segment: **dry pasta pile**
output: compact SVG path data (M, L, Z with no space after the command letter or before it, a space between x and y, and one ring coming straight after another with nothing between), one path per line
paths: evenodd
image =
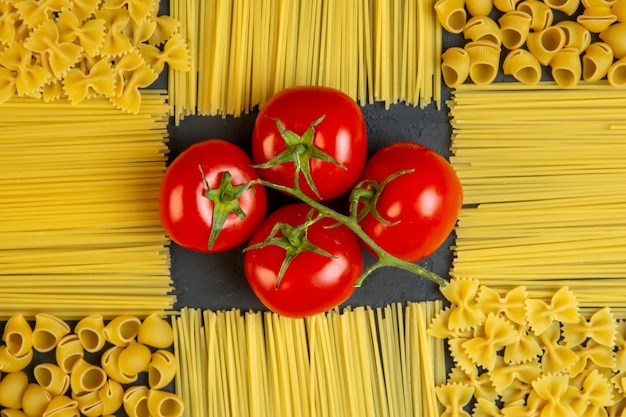
M4 326L0 348L0 367L2 374L0 381L0 404L2 415L7 417L28 416L62 417L83 415L89 417L113 415L123 410L128 417L178 417L183 413L184 405L181 398L170 389L178 367L177 360L172 352L173 334L170 323L160 316L153 314L142 320L132 315L120 315L106 322L101 315L90 315L79 320L72 329L68 323L55 316L47 314L36 314L33 325L21 314L16 314L9 319ZM30 366L35 351L39 355L44 354L46 359ZM94 358L93 354L102 355Z
M184 416L200 417L241 415L250 416L412 416L416 415L433 416L439 415L434 392L434 385L445 381L445 363L443 342L427 335L427 325L441 307L441 302L423 302L377 308L360 307L298 320L285 318L269 312L207 311L185 308L173 320L175 352L180 364L175 388L186 404Z
M457 277L473 277L490 286L506 290L524 284L535 298L551 293L552 289L565 283L575 291L582 307L611 306L620 317L626 315L626 298L622 289L626 281L624 253L626 246L623 230L626 225L626 165L623 160L626 147L626 91L600 84L563 91L553 84L542 84L530 90L513 83L485 87L465 85L454 91L450 109L452 127L451 162L463 185L465 207L460 211L451 275Z
M385 1L341 0L289 1L267 0L205 0L198 2L170 0L170 14L181 22L181 32L186 33L191 49L191 71L187 73L170 73L169 89L172 99L172 111L177 123L187 115L239 115L265 103L268 98L283 88L295 85L322 85L340 89L362 104L383 101L387 106L400 101L424 107L434 98L439 105L441 90L439 69L441 45L441 31L433 10L434 0L401 0Z
M446 382L436 388L436 394L447 415L470 415L461 410L471 408L474 416L523 416L527 417L600 416L621 416L626 410L626 321L614 319L611 309L604 307L584 315L580 312L575 294L567 287L556 288L546 301L529 297L524 286L516 287L507 292L498 292L474 279L455 278L441 291L451 305L440 311L429 327L429 334L446 340L454 363Z
M13 97L40 97L47 101L66 98L75 104L95 95L108 98L114 106L128 112L137 113L141 104L140 89L152 85L166 64L174 71L189 71L189 53L185 40L178 32L179 22L166 15L159 15L159 0L13 0L0 2L0 104Z
M503 55L502 72L525 84L537 84L542 78L542 73L548 69L553 80L562 88L570 88L582 81L590 82L604 79L614 86L626 86L626 0L438 0L435 6L438 18L446 30L452 33L462 34L467 41L463 47L451 47L443 53L442 72L445 83L451 87L456 87L469 79L476 84L485 85L494 81L499 73L501 57Z
M167 158L167 142L168 107L165 94L155 91L144 91L139 115L125 114L112 107L105 98L94 98L75 105L65 100L48 103L32 98L13 98L0 106L0 250L0 317L5 319L17 312L27 315L44 312L67 318L79 317L93 313L115 315L122 312L141 314L170 310L174 304L170 273L169 242L158 219L158 193Z

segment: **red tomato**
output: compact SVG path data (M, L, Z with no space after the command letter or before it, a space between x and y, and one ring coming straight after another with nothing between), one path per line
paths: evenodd
M204 252L220 252L239 246L249 239L265 217L267 208L267 198L265 188L258 184L243 190L242 185L259 178L250 158L243 150L234 144L220 139L210 139L195 144L185 150L174 160L165 173L160 190L159 211L161 223L173 241L186 248ZM220 194L223 198L223 203L226 208L223 225L211 248L209 242L212 230L219 221L219 216L215 216L216 203L207 197L207 183L214 194ZM232 177L229 181L227 171Z
M252 154L255 164L265 167L259 170L262 178L276 184L293 187L296 169L295 158L301 168L298 181L301 190L310 197L319 201L332 199L349 191L355 184L364 166L367 154L367 143L366 128L362 113L358 106L349 96L338 90L326 87L305 86L287 88L274 95L261 110L255 122L252 138ZM281 134L280 125L286 130ZM312 189L311 181L317 192Z
M450 164L438 153L422 145L408 142L397 142L378 150L367 163L362 175L362 180L373 180L379 185L389 177L399 171L414 170L398 176L387 183L377 197L375 209L383 220L377 219L372 209L358 222L365 233L390 254L410 262L422 259L433 253L448 237L456 223L463 199L461 184Z
M313 213L308 205L301 203L282 206L268 217L253 236L244 258L244 268L247 279L253 291L269 309L279 314L290 317L304 317L324 312L341 304L351 296L355 289L354 284L361 274L363 269L362 255L359 240L353 232L343 225L327 228L337 222L329 218L322 218L306 228L306 239L302 239L295 230L292 235L296 241L305 243L296 246L306 248L307 243L314 245L323 250L325 254L304 250L293 257L279 281L279 272L284 261L292 249L287 250L281 246L270 244L260 248L253 248L254 245L273 237L274 242L280 241L284 243L286 235L281 232L272 235L274 228L280 223L293 226L299 231L299 226L307 222L307 216Z

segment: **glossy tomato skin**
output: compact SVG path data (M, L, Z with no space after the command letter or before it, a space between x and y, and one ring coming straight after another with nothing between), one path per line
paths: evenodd
M235 248L249 239L265 217L267 209L267 197L265 188L258 184L245 191L238 199L241 207L246 216L243 221L234 213L229 213L222 230L215 241L213 248L209 249L209 237L213 223L213 202L205 197L205 177L211 189L218 189L223 172L228 171L232 176L231 184L236 185L243 184L259 178L250 158L243 150L233 143L219 139L208 139L193 145L185 150L173 161L164 174L160 191L159 204L159 214L162 225L173 241L186 248L202 252L219 252Z
M367 136L365 122L360 108L350 97L338 90L326 87L300 86L285 89L274 95L262 108L255 122L252 138L252 157L256 165L266 163L286 149L286 145L277 128L275 119L279 119L287 129L301 136L313 122L324 115L324 119L315 128L314 145L343 165L345 169L330 162L314 159L310 159L311 176L321 198L317 197L306 182L302 174L299 177L300 189L310 197L319 200L328 200L339 196L349 191L356 182L364 166L367 155ZM259 174L266 180L293 188L295 168L292 162L259 170Z
M312 252L302 252L294 257L276 289L278 273L286 253L285 249L273 245L269 245L259 249L250 249L245 253L244 262L245 275L253 291L265 306L276 313L289 317L304 317L324 312L337 306L346 301L355 291L355 283L363 271L362 253L359 241L355 234L343 225L330 228L326 227L335 223L333 219L324 218L308 228L307 237L309 241L334 256L333 258ZM310 209L309 205L296 203L283 206L270 214L250 240L250 245L264 241L270 234L275 224L279 222L296 226L305 222Z
M386 224L377 220L370 211L359 223L367 235L390 254L413 263L424 258L436 251L453 230L462 204L463 196L460 181L448 161L430 148L411 142L397 142L386 146L377 151L368 162L362 174L362 179L374 180L380 183L393 174L402 170L413 169L413 172L398 176L386 185L380 195L376 207L382 218L395 225Z

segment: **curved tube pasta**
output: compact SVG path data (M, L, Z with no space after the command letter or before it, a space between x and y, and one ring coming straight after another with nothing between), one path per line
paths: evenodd
M0 410L0 417L27 417L25 413L20 409L11 409L8 408Z
M149 389L145 386L138 385L130 387L126 390L123 399L123 407L129 417L151 417L148 408L148 397Z
M177 372L178 365L176 357L172 352L165 350L158 350L152 354L151 361L148 368L148 384L151 389L161 389L168 385L174 378Z
M119 346L125 346L137 336L139 329L141 325L141 321L136 316L130 315L121 315L116 317L106 324L104 329L104 333L107 340L114 345Z
M569 16L571 16L577 11L580 4L580 0L543 0L551 9L560 11L564 13Z
M137 338L138 342L151 347L159 349L167 348L173 344L173 331L169 322L157 314L151 314L143 320L138 332Z
M41 417L52 399L51 394L41 386L35 383L30 383L24 392L22 398L22 409L28 417Z
M582 68L580 56L576 48L564 48L554 56L550 62L550 66L552 69L552 76L555 82L562 88L571 88L578 84L581 78L582 72Z
M519 0L493 0L493 4L496 9L504 13L506 13L514 11Z
M535 56L542 65L548 65L551 60L557 52L561 50L565 44L565 32L559 27L555 26L551 26L538 32L530 32L526 43L529 51Z
M554 18L553 12L548 5L538 0L525 0L517 5L517 10L528 14L531 18L531 23L530 28L535 31L540 31L547 28L552 25Z
M73 393L72 397L77 403L78 409L81 413L87 417L98 417L103 415L103 405L99 395L99 391L91 391L87 392L84 392L80 394Z
M614 62L609 69L607 76L609 84L613 86L620 87L626 87L626 56Z
M465 0L465 6L470 16L486 16L490 14L493 8L493 0Z
M526 41L529 33L532 19L530 15L524 12L518 11L512 11L504 14L498 20L501 30L502 43L507 49L512 50L520 48Z
M104 346L106 342L106 338L104 332L104 321L102 315L90 315L80 320L75 327L74 332L78 337L86 351L92 353L100 351Z
M42 417L80 417L80 413L78 409L78 403L74 400L67 396L63 395L59 395L52 398L42 415Z
M32 330L30 325L22 314L16 314L7 321L2 337L2 339L6 344L9 351L13 356L19 357L28 353L28 351L32 349Z
M599 35L600 39L608 44L611 48L613 52L615 58L620 59L626 57L626 23L617 23L612 25L603 31Z
M577 22L581 24L593 33L598 33L602 32L611 26L617 20L617 16L613 14L610 7L589 7L584 9L583 13L577 17Z
M70 377L66 372L57 365L50 363L42 363L35 366L33 370L34 377L36 382L50 393L54 397L59 396L66 393L70 386Z
M21 370L25 368L29 365L32 360L34 353L32 347L28 352L22 356L18 357L11 354L11 353L6 345L2 345L0 348L0 371L7 372L16 372Z
M469 55L465 49L457 47L449 47L442 55L442 75L445 83L449 88L454 88L464 83L469 75L470 59Z
M595 42L587 48L582 58L582 76L585 81L596 81L601 79L606 75L614 60L612 49L607 43L601 42Z
M70 386L73 393L80 394L87 392L97 391L103 387L107 379L107 375L101 367L94 365L81 358L77 362L72 369L70 376Z
M564 30L566 40L563 48L575 48L579 54L584 52L591 43L591 34L589 30L579 23L571 20L565 20L554 24Z
M437 0L434 6L437 17L443 28L450 33L458 34L462 32L467 20L467 13L465 7L465 0Z
M617 0L582 0L582 3L585 8L596 7L610 7L617 2L615 1Z
M12 409L20 409L22 405L22 397L27 388L29 383L28 376L25 372L21 371L5 374L0 381L0 406Z
M54 349L61 338L70 333L70 328L67 323L55 316L42 313L35 316L35 325L33 331L33 348L39 352L48 352Z
M125 347L124 347L119 356L118 361L119 368L122 373L128 375L137 375L138 373L147 371L151 358L151 350L146 346L133 340Z
M138 375L127 375L120 371L119 364L119 357L124 348L120 346L115 346L106 350L103 354L101 360L102 367L108 376L110 378L122 384L129 384L137 380Z
M56 361L59 366L64 372L69 374L72 370L73 366L81 359L84 358L84 352L83 347L77 335L75 334L68 334L61 339L58 343L55 352Z
M116 413L122 406L124 393L124 389L121 384L112 379L108 379L104 386L98 392L100 400L102 404L102 415L111 415Z
M487 16L476 16L467 21L463 31L465 39L469 39L473 41L483 41L492 43L498 46L502 45L502 37L500 28L496 22Z
M184 408L184 404L181 398L176 394L159 390L151 389L148 393L147 403L149 412L152 417L179 417L183 414Z
M539 62L536 57L526 50L524 49L516 49L508 53L503 63L503 70L504 74L511 75L517 80L528 85L533 85L538 83L541 79L542 70Z
M614 2L614 3L611 7L611 11L616 17L617 22L626 22L626 0L618 0Z
M500 59L500 48L490 43L482 42L469 42L464 46L470 58L469 76L474 83L478 85L483 85L490 84L496 77L498 72Z

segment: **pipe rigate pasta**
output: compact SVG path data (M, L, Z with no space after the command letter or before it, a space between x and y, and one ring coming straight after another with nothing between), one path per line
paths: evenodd
M69 334L71 330L68 324L64 321L55 316L41 313L35 316L35 325L33 331L33 347L39 352L48 352L54 349L58 343L65 335Z
M481 41L470 41L464 47L470 58L469 78L477 85L484 85L492 83L498 74L501 48L489 42Z
M533 31L541 31L551 26L554 19L553 13L549 6L543 2L538 0L524 0L517 5L517 10L528 14L531 18L531 24L530 26Z
M618 60L613 63L609 69L607 74L607 78L610 85L618 87L626 87L626 57Z
M614 2L614 3L611 7L611 11L616 17L616 21L618 22L622 22L622 23L626 22L626 0L618 0Z
M507 54L503 62L503 73L507 75L512 75L517 80L525 84L530 85L537 84L541 79L542 70L539 62L536 57L525 49L514 49Z
M149 390L146 386L133 386L126 389L123 399L123 407L129 417L151 417L148 408L148 394Z
M28 375L23 371L9 373L3 374L0 380L0 406L12 409L20 409L22 405L21 401L24 393L29 383Z
M80 417L80 413L78 409L78 402L65 395L60 395L52 398L52 399L44 411L41 417Z
M107 379L107 375L103 369L99 366L94 365L81 358L77 362L72 368L70 375L70 386L73 393L80 394L87 392L99 391L105 384Z
M504 13L508 13L514 11L515 11L517 3L520 1L518 0L493 0L493 4L496 9Z
M465 6L470 16L486 16L490 14L493 8L493 0L465 0Z
M449 88L454 88L465 82L469 75L470 61L470 57L465 49L458 47L451 47L442 53L442 75L445 83Z
M167 386L171 382L172 382L176 374L178 366L178 362L176 357L171 351L160 349L153 353L152 354L150 363L148 367L148 384L151 389L161 389Z
M504 47L510 50L518 49L524 45L528 36L532 19L530 15L524 12L518 11L513 11L503 14L498 20L501 29L502 43Z
M21 370L25 368L29 365L32 360L34 353L33 349L28 350L27 353L21 356L16 356L11 353L6 345L2 345L0 348L0 371L5 372L16 372Z
M467 21L467 13L465 7L465 0L437 0L434 6L437 17L443 28L450 33L461 33Z
M19 357L28 353L32 348L32 329L30 325L22 314L14 315L6 322L2 337L2 339L5 343L9 352L14 356Z
M122 407L124 392L123 386L118 382L112 379L108 379L102 388L98 392L99 397L102 404L102 415L113 415Z
M169 322L157 314L152 314L144 318L138 331L137 338L138 342L151 347L159 349L169 348L173 342L173 333L172 328Z
M565 32L559 27L555 26L551 26L547 28L536 32L529 33L526 43L529 51L535 56L542 65L548 65L553 57L562 49L565 44Z
M125 346L137 336L141 323L140 319L133 315L124 314L116 317L111 320L105 325L104 332L106 339L115 346Z
M22 396L22 409L28 417L41 417L52 399L51 394L41 386L35 383L29 383Z
M552 77L558 86L562 88L571 88L578 84L581 78L582 70L580 55L577 49L573 48L563 48L554 55L549 64L551 68Z
M614 15L609 7L603 7L596 6L585 8L582 14L577 17L577 22L581 24L593 33L600 33L609 28L617 20L617 16Z
M474 41L481 41L493 43L495 45L500 46L502 43L502 37L500 28L494 20L487 16L475 16L469 19L464 27L463 32L465 38Z
M62 338L57 345L55 352L56 363L64 372L69 374L72 370L73 366L81 359L84 358L84 349L77 335L72 333L70 333Z
M579 54L585 51L591 43L591 34L589 30L579 23L572 20L565 20L554 24L564 30L566 40L563 48L575 48Z
M78 394L74 392L71 397L77 402L77 405L79 412L87 417L99 417L103 415L103 404L98 391L89 391Z
M40 363L35 366L33 370L33 374L36 382L50 393L54 397L64 394L67 392L70 386L70 376L62 369L59 366L52 363Z
M147 402L148 408L151 417L180 417L184 411L184 404L181 398L177 395L173 393L155 389L151 389L148 391Z
M81 343L84 349L88 352L92 353L100 351L105 346L106 340L104 333L104 320L102 315L94 314L83 318L76 324L74 331Z
M129 384L135 382L138 376L136 375L127 375L120 371L119 364L119 357L124 348L120 346L113 346L104 352L101 359L101 364L108 377L122 384Z
M580 0L543 0L551 9L560 11L564 13L569 16L572 16L578 9L580 4Z
M130 375L136 375L142 372L146 372L151 359L151 352L148 347L132 339L127 346L121 351L118 360L119 369L123 374Z
M626 23L617 23L612 25L605 30L599 34L600 39L610 45L614 55L618 60L622 58L626 57Z

